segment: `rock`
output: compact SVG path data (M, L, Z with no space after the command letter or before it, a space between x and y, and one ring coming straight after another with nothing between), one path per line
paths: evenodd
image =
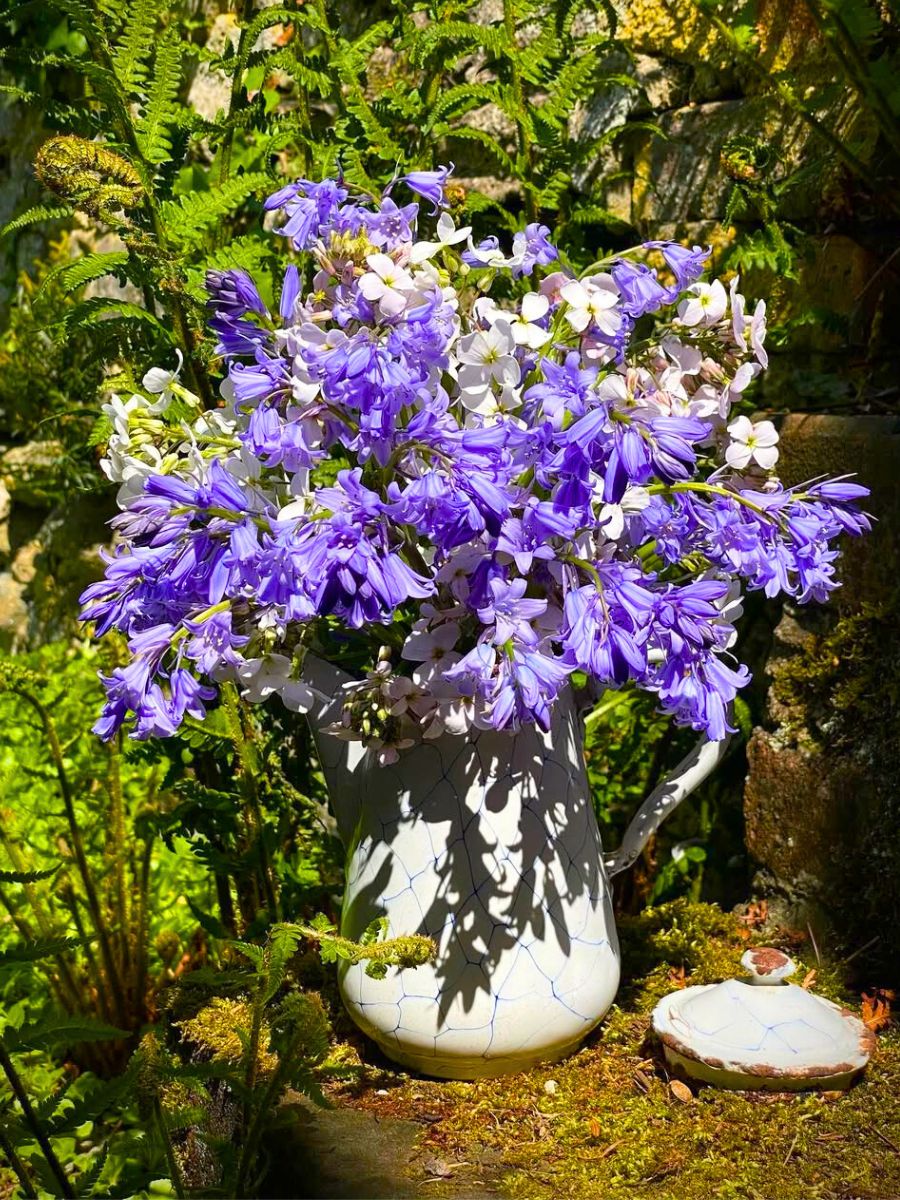
M8 653L14 653L22 649L26 638L29 612L23 596L23 586L17 582L9 572L0 573L0 649Z
M887 982L898 982L900 971L900 838L900 793L895 780L900 756L900 489L896 469L900 447L900 418L792 415L782 423L780 474L789 485L824 474L856 473L873 491L867 506L879 519L870 537L848 540L839 569L843 585L829 606L786 607L764 672L768 680L765 727L755 730L748 746L748 774L744 797L747 847L757 866L756 892L780 902L800 929L807 924L849 948L867 947L858 962Z
M692 0L630 0L622 6L623 16L619 32L623 40L636 52L663 57L691 64L706 64L720 71L731 65L732 57L728 43L721 37Z
M14 503L39 508L47 507L51 499L53 486L58 477L58 463L65 451L59 441L50 440L30 442L7 450L0 459L0 479Z
M633 204L635 221L652 229L660 223L722 218L734 182L721 162L722 151L730 139L741 136L770 146L777 160L770 174L774 181L786 178L811 161L821 159L820 148L807 122L773 103L768 96L759 95L689 106L662 115L658 122L665 136L646 135L635 155ZM805 183L786 190L780 209L781 219L797 220L812 216L821 209L823 191L838 170L832 158L819 172L812 172ZM862 136L861 118L845 92L822 117L843 138Z

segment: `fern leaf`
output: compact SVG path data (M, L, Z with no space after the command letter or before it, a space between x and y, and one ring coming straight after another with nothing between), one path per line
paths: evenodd
M154 314L136 304L112 298L95 297L76 304L65 313L59 324L67 332L74 328L91 328L109 320L133 321L149 325L169 340L173 340L171 333Z
M482 104L499 102L499 87L496 83L478 84L467 83L454 86L441 93L428 114L425 130L427 132L443 119L451 115L458 116L465 113Z
M503 29L462 21L446 21L426 26L410 38L411 57L414 65L423 66L431 55L439 51L446 52L448 42L454 48L483 49L498 57L508 52L508 43Z
M37 223L68 218L73 215L73 210L66 206L56 205L38 205L27 210L9 221L0 231L0 240L9 234Z
M492 136L485 131L467 126L462 126L448 131L447 138L478 141L487 148L503 169L507 175L513 178L519 176L515 164L511 157L496 141Z
M66 293L74 292L87 283L104 276L118 273L128 261L129 255L127 251L113 251L107 253L83 255L70 263L65 263L48 272L38 289L37 296L42 296L48 288L55 284L60 284Z
M249 199L261 190L272 188L272 182L268 175L260 172L233 176L220 186L205 192L195 192L182 196L176 201L166 201L161 207L162 220L167 232L185 246L195 245L202 240L206 230L218 224L222 218L238 209Z
M592 53L588 53L565 63L550 88L546 100L540 107L541 118L560 125L566 120L577 102L589 89L598 72L599 64L598 57ZM632 86L634 81L627 77Z
M61 937L38 939L0 950L0 969L7 966L16 965L26 962L31 962L69 952L94 940L92 937Z
M93 1156L90 1166L79 1175L75 1182L77 1197L88 1197L93 1194L108 1159L109 1151L109 1143L107 1140Z
M51 878L59 871L60 865L48 869L31 871L10 871L0 870L0 884L30 884Z
M181 77L182 47L175 30L165 35L160 43L155 56L153 80L150 86L146 108L136 127L138 142L142 154L149 163L161 163L170 159L172 154L172 143L170 129L176 118L176 99Z
M16 1030L8 1027L4 1032L4 1040L8 1050L18 1053L80 1043L121 1039L129 1036L128 1031L81 1016L50 1018Z
M113 54L112 60L115 73L123 89L129 93L137 92L148 77L148 63L157 34L157 17L160 4L159 0L131 0L124 24L124 34Z

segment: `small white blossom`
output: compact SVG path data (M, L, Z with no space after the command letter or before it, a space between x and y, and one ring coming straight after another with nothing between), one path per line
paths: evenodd
M252 703L259 703L274 694L279 695L286 708L296 712L308 712L313 705L315 697L313 691L305 681L292 678L293 663L288 657L273 652L263 658L248 659L239 666L237 672L242 689L242 696Z
M513 356L515 345L509 322L504 320L497 320L488 330L475 332L462 338L459 343L458 356L460 364L458 376L462 402L470 410L479 411L491 392L493 383L503 386L514 387L519 383L521 373L518 362Z
M415 264L426 261L445 248L459 243L467 239L472 229L468 226L457 229L448 213L443 212L438 220L437 225L438 241L420 241L413 245L410 254L410 261Z
M414 289L414 282L408 273L394 262L388 255L378 253L369 255L366 260L371 270L359 279L359 291L370 303L377 303L382 313L387 316L395 316L406 308L410 294Z
M567 305L565 317L575 331L581 333L593 325L604 334L612 336L619 330L620 317L616 309L619 299L619 294L611 275L596 275L584 281L574 280L560 288L560 295Z
M773 469L779 455L777 447L778 434L772 422L767 420L753 424L747 416L741 415L726 428L732 440L725 452L726 463L736 470L744 470L754 461L765 470Z
M718 279L711 284L703 283L695 283L688 289L690 296L678 305L677 313L681 323L689 327L703 326L709 327L718 323L724 317L728 304L728 297L724 287Z

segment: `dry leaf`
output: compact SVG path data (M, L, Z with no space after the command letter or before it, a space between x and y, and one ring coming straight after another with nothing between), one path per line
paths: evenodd
M637 1088L644 1093L649 1093L651 1080L642 1070L636 1070L633 1077L633 1080Z
M596 1139L600 1137L601 1133L601 1127L599 1121L595 1118L592 1117L589 1122L589 1130L591 1138Z
M669 1084L670 1090L674 1097L683 1103L688 1104L693 1103L694 1096L690 1088L684 1083L677 1079L672 1079Z
M870 995L866 993L862 993L862 1021L872 1032L877 1032L891 1024L891 1002L895 997L895 993L891 990L878 988Z
M803 989L810 990L814 985L817 975L816 969L812 969L807 972L802 981L801 986Z

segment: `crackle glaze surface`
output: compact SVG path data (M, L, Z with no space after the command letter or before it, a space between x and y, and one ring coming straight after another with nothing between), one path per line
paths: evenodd
M439 951L432 966L392 971L384 981L369 979L361 966L343 965L340 980L345 1005L356 1023L394 1060L425 1073L458 1079L507 1073L569 1052L598 1023L614 999L619 980L619 954L600 840L583 765L577 716L569 698L560 704L550 733L531 727L514 736L480 731L467 738L447 736L406 750L396 765L381 767L355 744L320 742L330 783L344 795L339 820L349 846L343 932L356 938L376 916L388 915L391 933L420 933L434 938ZM357 802L347 812L350 793Z

